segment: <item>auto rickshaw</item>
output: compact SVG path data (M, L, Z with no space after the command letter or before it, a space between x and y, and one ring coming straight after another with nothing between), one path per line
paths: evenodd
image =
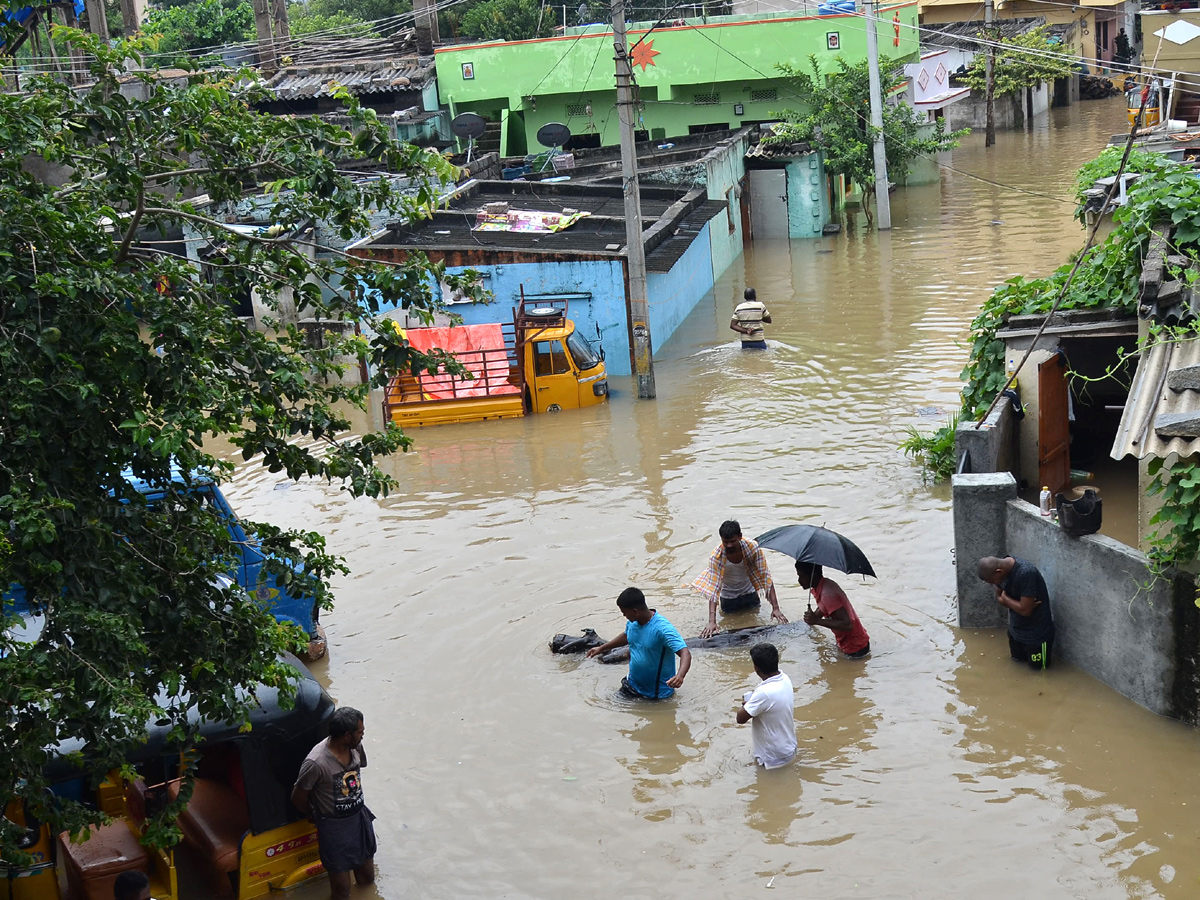
M260 688L248 732L233 724L201 721L192 797L177 821L183 836L183 851L192 855L209 884L198 896L219 896L250 900L293 887L325 874L319 858L315 826L290 804L291 790L303 760L314 745L326 736L334 702L298 659L290 662L302 673L292 708L284 710L274 689ZM29 817L19 802L9 802L6 814L11 821L27 827L26 850L34 860L25 866L0 864L7 872L7 900L111 900L118 873L137 868L149 874L153 900L179 900L174 850L154 851L141 845L142 824L157 805L178 798L181 760L168 746L166 726L150 726L147 740L128 760L142 777L131 783L110 772L95 791L89 790L91 776L66 758L75 747L63 746L49 775L54 793L92 804L113 818L110 824L96 828L85 842L73 843L65 832L55 836L48 825ZM61 894L57 868L64 870L67 896Z
M1161 121L1161 110L1160 106L1161 92L1159 81L1152 78L1146 86L1140 79L1130 77L1126 79L1125 92L1127 111L1127 122L1131 128L1134 124L1141 109L1142 119L1141 127L1147 128L1159 125ZM1146 95L1143 111L1143 91Z

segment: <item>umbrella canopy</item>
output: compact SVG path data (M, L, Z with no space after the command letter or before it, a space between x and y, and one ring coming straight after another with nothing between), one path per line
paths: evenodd
M772 529L755 539L760 547L779 551L800 561L832 568L850 574L861 574L876 577L874 570L863 552L850 540L838 533L820 526L804 525L790 525Z

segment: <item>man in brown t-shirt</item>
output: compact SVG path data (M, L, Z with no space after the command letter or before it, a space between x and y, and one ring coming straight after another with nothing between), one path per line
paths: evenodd
M321 861L329 875L332 900L344 900L350 896L351 870L358 884L371 884L374 879L373 857L377 847L373 824L374 816L364 804L360 771L368 763L362 745L364 725L362 712L349 707L342 707L335 711L330 720L330 736L316 745L303 762L292 795L293 804L316 824Z

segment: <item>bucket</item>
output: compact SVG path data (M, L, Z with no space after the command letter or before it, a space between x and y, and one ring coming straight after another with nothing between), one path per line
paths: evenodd
M1057 494L1055 498L1060 528L1069 535L1077 537L1098 532L1102 523L1102 503L1097 489L1093 486L1077 486Z

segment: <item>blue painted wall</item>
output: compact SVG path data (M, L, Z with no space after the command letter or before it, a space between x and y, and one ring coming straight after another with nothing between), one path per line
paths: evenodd
M609 375L632 375L623 266L619 259L603 260L500 264L473 267L484 275L484 286L496 299L491 304L455 303L448 310L462 317L463 324L504 323L513 321L513 307L519 304L522 286L526 296L590 293L590 299L570 299L568 311L580 334L594 342L599 332ZM714 284L709 222L669 273L650 273L647 282L651 329L656 349L664 345L685 318ZM450 274L459 274L467 267L446 267Z
M621 260L602 260L501 264L474 268L485 274L484 285L496 297L492 304L454 304L449 309L462 317L465 324L512 321L514 307L519 303L522 285L526 295L591 293L590 299L570 299L568 316L575 322L578 333L592 341L596 340L598 327L608 370L613 375L631 374L623 267ZM447 271L454 274L464 271L464 267L448 267Z
M718 218L707 223L694 241L668 273L647 273L647 288L650 316L650 328L655 352L664 346L682 322L714 284L711 238L710 229L715 221L728 231L728 226Z

